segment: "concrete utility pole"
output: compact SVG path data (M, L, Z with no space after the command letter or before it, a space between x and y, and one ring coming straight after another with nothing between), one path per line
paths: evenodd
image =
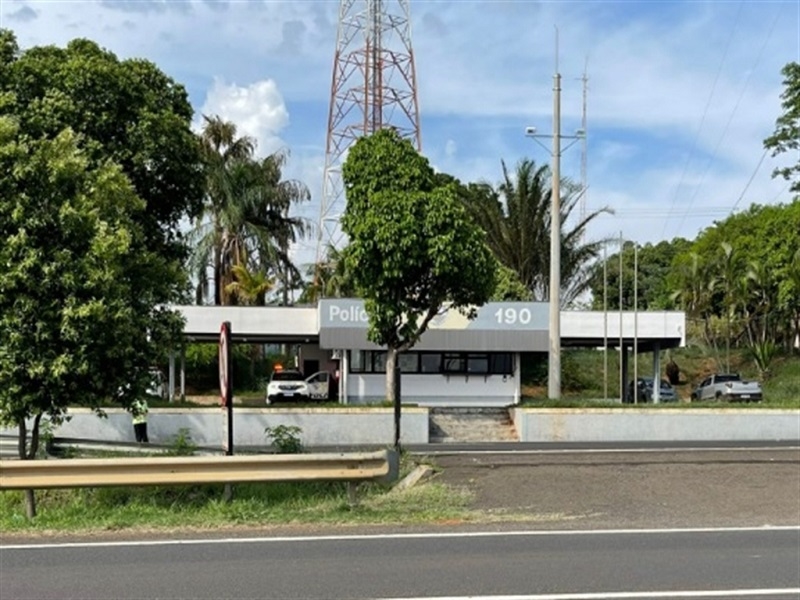
M568 148L585 135L584 130L578 130L575 135L562 136L560 112L561 104L561 76L558 69L558 30L556 27L556 53L553 92L553 135L537 135L535 126L526 128L526 134L547 150L549 149L535 138L552 137L552 161L550 256L549 305L548 398L560 400L561 392L560 294L561 264L560 163L562 150L561 139L569 139L574 140L566 147Z

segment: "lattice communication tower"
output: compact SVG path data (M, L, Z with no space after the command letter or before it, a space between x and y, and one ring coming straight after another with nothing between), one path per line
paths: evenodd
M411 41L409 0L340 0L337 40L333 68L326 147L326 155L316 254L317 265L324 260L328 245L339 247L344 238L338 223L345 208L345 197L341 175L341 166L351 145L359 138L385 128L394 128L404 137L410 138L421 151L421 142L415 66Z

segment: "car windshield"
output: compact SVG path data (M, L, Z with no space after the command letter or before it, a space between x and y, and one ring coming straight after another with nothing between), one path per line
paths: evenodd
M304 379L302 374L297 371L277 371L272 374L272 381L301 381Z
M718 382L722 382L739 381L740 379L741 378L737 375L733 374L725 374L721 375L717 375L716 377L716 381Z
M672 388L669 382L665 380L661 380L661 384L660 385L661 389L664 389L671 390Z

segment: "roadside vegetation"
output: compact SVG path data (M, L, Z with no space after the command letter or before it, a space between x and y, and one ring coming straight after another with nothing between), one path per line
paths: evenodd
M8 491L0 494L0 532L5 535L109 532L147 530L193 529L254 528L311 525L399 525L484 522L488 521L546 519L547 515L486 513L469 508L473 498L470 492L440 483L435 478L407 489L394 491L388 484L366 483L359 485L357 504L350 505L346 483L339 482L266 483L233 485L233 499L229 503L224 500L224 485L101 488L42 490L37 492L38 515L33 519L26 518L23 492ZM401 476L416 466L407 456L401 461Z
M530 407L610 407L622 409L654 408L653 404L619 404L619 353L613 349L608 350L607 389L604 383L605 360L603 350L571 350L562 352L562 398L558 401L547 400L547 355L527 355L523 357L522 386L523 405ZM679 384L674 386L680 402L656 405L658 409L684 408L800 408L800 356L796 352L776 355L772 361L770 377L761 381L765 399L759 403L690 402L691 391L702 379L725 368L720 366L721 357L700 347L690 346L661 353L662 377L666 362L671 358L680 368ZM758 369L749 349L734 349L730 355L730 370L741 375L744 379L761 380ZM652 353L644 353L638 359L638 376L652 377ZM630 358L629 365L631 379L635 362Z

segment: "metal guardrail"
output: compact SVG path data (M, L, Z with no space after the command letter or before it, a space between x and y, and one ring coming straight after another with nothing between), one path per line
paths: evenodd
M309 454L292 454L237 456L162 457L105 459L79 459L15 461L0 460L0 490L145 485L305 481L312 480L327 481L336 480L352 482L363 481L392 481L398 478L399 458L397 452L384 450L369 453Z

